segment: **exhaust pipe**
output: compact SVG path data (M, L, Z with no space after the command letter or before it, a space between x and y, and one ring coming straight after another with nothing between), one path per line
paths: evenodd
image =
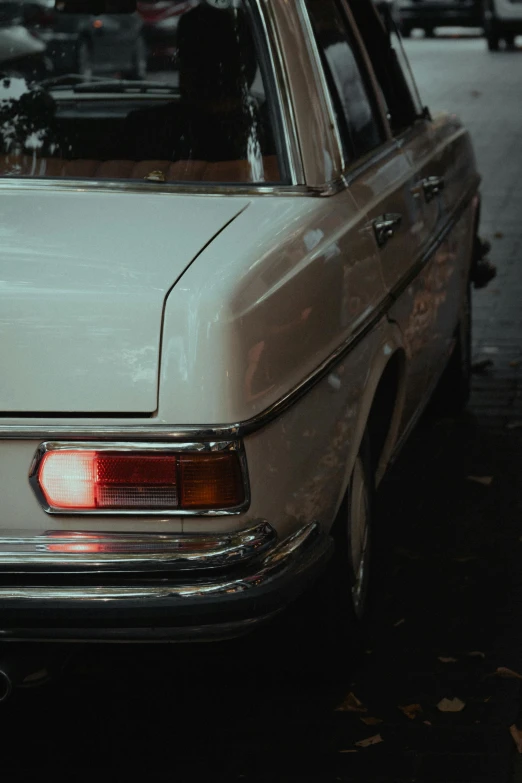
M31 688L47 683L55 673L62 671L70 656L60 647L43 650L39 648L35 651L24 646L11 643L7 645L2 645L0 649L0 703L4 702L9 699L16 687Z

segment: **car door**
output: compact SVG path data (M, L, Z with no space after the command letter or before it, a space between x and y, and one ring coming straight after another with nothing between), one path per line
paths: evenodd
M341 0L306 0L325 76L337 117L345 162L345 174L352 196L365 217L364 226L382 273L391 303L390 317L397 322L403 331L407 354L407 373L405 395L405 420L411 418L431 383L431 368L429 314L425 299L425 281L417 275L416 265L426 238L434 230L436 209L434 205L426 211L424 201L417 195L418 185L409 152L395 142L385 115L383 96L379 95L369 62L349 9ZM370 129L370 115L374 126Z
M353 182L353 195L360 206L366 209L373 224L384 214L393 213L401 225L391 225L379 249L384 279L392 301L388 317L398 323L403 334L407 359L406 400L402 425L406 427L421 409L441 373L452 347L462 298L463 282L455 279L464 269L453 239L447 233L448 222L458 199L457 154L454 143L448 144L447 139L451 134L451 123L432 119L423 107L399 39L396 35L386 30L370 3L353 0L347 13L352 13L368 59L374 84L384 106L396 153L390 153L374 164ZM381 202L373 201L364 194L370 180L374 189L381 191ZM393 187L386 190L388 180L393 180Z

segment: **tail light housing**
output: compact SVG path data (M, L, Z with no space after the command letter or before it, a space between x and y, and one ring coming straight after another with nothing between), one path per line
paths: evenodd
M214 450L209 446L200 445L198 451L193 448L199 444L191 444L192 450L178 450L160 445L73 444L45 443L40 447L33 462L30 479L34 489L45 510L52 513L181 513L236 513L244 509L248 502L248 491L245 472L245 463L241 449L234 444L224 444L224 448Z

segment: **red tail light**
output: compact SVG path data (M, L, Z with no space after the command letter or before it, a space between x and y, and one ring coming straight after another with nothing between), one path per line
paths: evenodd
M40 463L37 473L38 483L49 507L54 510L157 510L186 509L194 510L225 509L240 506L245 500L241 469L236 452L224 452L167 454L66 449L47 451Z

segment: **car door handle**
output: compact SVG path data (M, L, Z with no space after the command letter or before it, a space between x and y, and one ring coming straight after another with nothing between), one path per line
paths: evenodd
M430 176L422 181L422 188L424 192L425 197L425 201L428 203L440 193L444 188L445 183L443 177L434 176Z
M400 226L402 221L402 215L395 213L386 213L372 220L373 228L378 246L382 248L395 235L396 231Z

